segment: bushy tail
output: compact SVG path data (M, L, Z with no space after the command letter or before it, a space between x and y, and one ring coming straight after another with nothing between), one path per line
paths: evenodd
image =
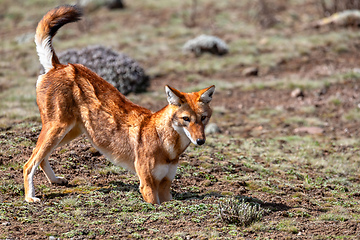
M51 69L56 65L60 63L52 45L52 39L55 35L59 28L68 23L74 22L80 20L82 13L81 9L76 6L64 5L66 6L60 6L49 11L42 19L38 24L36 31L35 38L36 47L39 58L41 64L47 73Z

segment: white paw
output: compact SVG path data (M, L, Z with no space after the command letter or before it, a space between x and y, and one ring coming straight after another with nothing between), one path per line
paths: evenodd
M40 202L40 199L35 197L25 197L25 201L28 202Z
M52 184L61 185L67 185L68 182L65 178L61 177L56 177L56 180L55 180L51 182Z

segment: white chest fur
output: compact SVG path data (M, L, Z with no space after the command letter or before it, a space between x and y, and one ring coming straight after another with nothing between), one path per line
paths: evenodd
M167 179L172 180L175 178L177 168L177 164L158 164L160 165L156 165L154 169L152 171L152 175L156 180L160 181L166 177Z

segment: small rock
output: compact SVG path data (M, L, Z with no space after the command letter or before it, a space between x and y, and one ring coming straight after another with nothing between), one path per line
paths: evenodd
M5 226L10 226L12 224L9 222L3 222L2 225Z
M49 236L49 240L56 240L56 237L52 236Z
M264 45L268 43L269 41L269 39L265 37L266 38L262 38L259 42L260 45Z
M242 72L242 75L245 76L258 76L258 68L256 67L249 67L245 68Z
M294 89L291 93L291 97L295 98L300 97L304 97L304 93L303 92L300 88L298 88Z
M284 111L284 107L282 105L278 105L275 107L275 111L276 110L280 112Z
M100 153L96 148L92 147L90 147L89 150L89 152L96 156L99 155L100 155Z
M318 96L321 96L326 94L328 90L328 87L324 87L318 92Z
M215 123L212 123L208 124L205 128L205 134L208 134L221 133L221 131L217 124Z
M72 155L76 155L77 154L75 150L72 150L68 152L70 153L68 154Z
M322 128L318 127L300 127L295 129L294 128L294 133L306 133L315 135L318 134L323 134L324 132L324 130Z
M6 131L11 129L11 126L6 123L0 123L0 131Z
M125 6L122 0L77 0L77 4L87 11L92 12L97 10L104 6L105 6L109 9L121 9L125 8Z
M107 2L107 7L110 9L121 9L125 8L125 6L122 0L110 0L112 1L107 1L108 3Z
M328 25L346 27L358 27L360 22L360 11L356 9L350 9L348 10L340 11L335 13L328 17L324 18L323 18L311 24L311 26L317 28Z
M184 53L189 52L193 52L196 56L200 56L203 53L207 52L212 54L219 55L219 56L227 54L229 51L229 49L227 45L224 41L217 37L208 35L201 35L197 37L186 42L183 47L183 51Z

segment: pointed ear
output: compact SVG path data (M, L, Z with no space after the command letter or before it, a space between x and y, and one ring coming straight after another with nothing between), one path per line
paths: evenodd
M181 100L182 96L182 95L179 91L175 89L170 87L171 86L166 85L165 87L165 91L167 96L167 100L169 104L179 106L184 102Z
M213 85L200 91L199 92L200 95L199 102L202 102L207 104L208 103L212 100L212 97L215 90L215 86Z

